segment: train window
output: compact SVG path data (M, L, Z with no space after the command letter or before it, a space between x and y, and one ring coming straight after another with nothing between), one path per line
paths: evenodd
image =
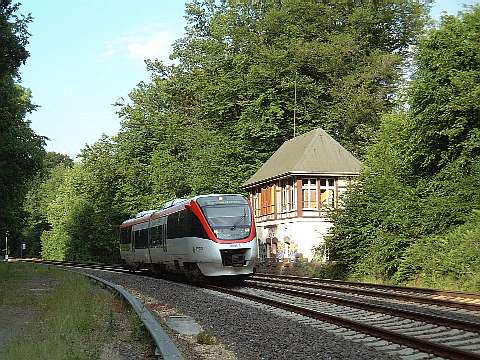
M207 200L210 198L200 198L198 201L205 216L210 226L218 238L224 240L235 240L247 238L250 234L251 228L251 219L250 208L247 201L242 197L238 196L234 197L232 195L233 201L217 202ZM199 201L206 199L207 201Z
M131 242L131 227L126 227L128 228L121 228L120 233L120 243L123 244L130 244Z
M199 238L203 238L208 239L208 235L207 235L205 230L199 219L193 213L191 216L192 219L191 224L191 234L190 236Z
M139 230L135 231L135 248L138 249L143 249L147 248L148 240L148 229L141 229L143 230Z
M186 209L174 214L169 215L167 222L167 235L168 239L172 239L186 237L191 237L208 238L208 237L202 225L197 217L190 211L190 210Z
M150 229L150 233L151 247L160 247L162 244L162 226L160 225L153 227Z
M167 235L168 239L173 239L178 238L179 233L178 228L179 228L178 223L178 213L174 213L169 215L167 221Z
M179 222L181 237L192 237L192 218L194 217L190 210L186 209L182 211L181 211L179 215Z

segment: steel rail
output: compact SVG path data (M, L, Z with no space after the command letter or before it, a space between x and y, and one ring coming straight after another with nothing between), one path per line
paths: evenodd
M473 299L480 300L480 293L465 292L434 289L415 287L410 287L395 285L378 284L361 282L357 282L347 281L309 277L290 275L284 275L264 273L257 273L254 275L264 277L269 277L273 276L281 278L300 280L325 283L330 284L353 286L357 286L398 291L409 291L418 293L422 293L430 295L444 296L456 298Z
M260 275L256 274L249 279L255 280L257 276L263 281L274 283L293 284L305 287L328 290L376 297L387 298L418 303L470 310L476 311L480 311L480 304L438 299L410 294L389 292L360 288L357 286L362 286L362 283L356 283L356 287L349 287L352 285L343 286L340 284L332 285L322 283L323 279L309 278L283 278L276 275ZM404 288L408 290L410 288Z
M204 288L225 293L234 296L239 297L279 308L314 319L330 323L359 332L418 350L451 360L480 360L480 355L478 354L447 346L420 339L410 336L397 333L374 326L364 324L360 322L331 315L276 300L265 298L257 295L249 294L240 291L222 287L210 285L203 285Z
M111 269L121 271L127 271L127 269L120 265L106 264L91 262L87 262L65 261L52 260L30 259L18 259L18 261L25 261L29 262L38 263L58 265L68 266L85 267L103 269Z
M345 306L347 306L369 311L378 312L393 316L407 318L412 320L425 322L436 325L449 327L472 332L480 333L480 321L479 323L447 317L443 317L438 315L428 314L404 309L392 308L385 305L371 304L356 300L345 299L329 295L327 295L295 289L290 289L255 283L249 280L244 284L250 287L257 288L300 297Z

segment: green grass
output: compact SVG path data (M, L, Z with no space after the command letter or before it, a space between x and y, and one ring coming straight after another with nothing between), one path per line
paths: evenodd
M203 345L215 345L219 343L217 339L211 334L205 331L202 331L197 335L196 340L197 343Z
M37 315L26 333L13 339L0 353L0 358L7 360L26 359L47 359L51 360L60 359L99 359L103 347L119 329L115 329L115 312L125 312L125 305L111 293L81 275L30 264L18 263L12 264L0 263L0 305L34 310ZM50 290L36 294L31 288L38 287L47 284ZM128 318L132 318L131 313Z

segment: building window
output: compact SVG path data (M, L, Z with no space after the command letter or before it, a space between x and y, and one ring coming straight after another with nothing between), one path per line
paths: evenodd
M333 178L320 178L320 201L321 207L326 208L331 208L335 207L335 179Z
M277 214L280 213L284 212L283 207L282 197L283 189L283 183L284 182L280 181L276 184L275 189L275 196L276 212Z
M288 198L289 194L288 192L288 188L289 186L288 181L284 180L282 181L281 182L281 212L283 213L289 211L288 206L289 203Z
M296 182L293 178L292 180L292 184L294 185L291 185L289 190L290 196L291 201L290 210L297 210L297 187Z
M260 215L260 192L259 194L255 188L255 192L253 195L253 204L255 217L257 217L257 219Z
M303 209L317 209L317 186L316 179L314 178L303 178L302 181L302 190L303 200L302 205Z
M280 183L281 198L280 205L280 212L284 213L290 211L295 210L296 206L295 205L295 196L293 183L293 179L289 179L283 180Z

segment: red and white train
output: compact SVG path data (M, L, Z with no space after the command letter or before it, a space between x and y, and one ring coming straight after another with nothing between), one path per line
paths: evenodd
M186 200L181 199L170 202L162 209L139 213L136 218L128 219L120 225L120 255L128 267L133 268L147 267L156 272L182 272L193 278L206 277L234 276L242 278L252 274L258 257L258 248L253 213L247 200L240 194L213 194L197 196Z

